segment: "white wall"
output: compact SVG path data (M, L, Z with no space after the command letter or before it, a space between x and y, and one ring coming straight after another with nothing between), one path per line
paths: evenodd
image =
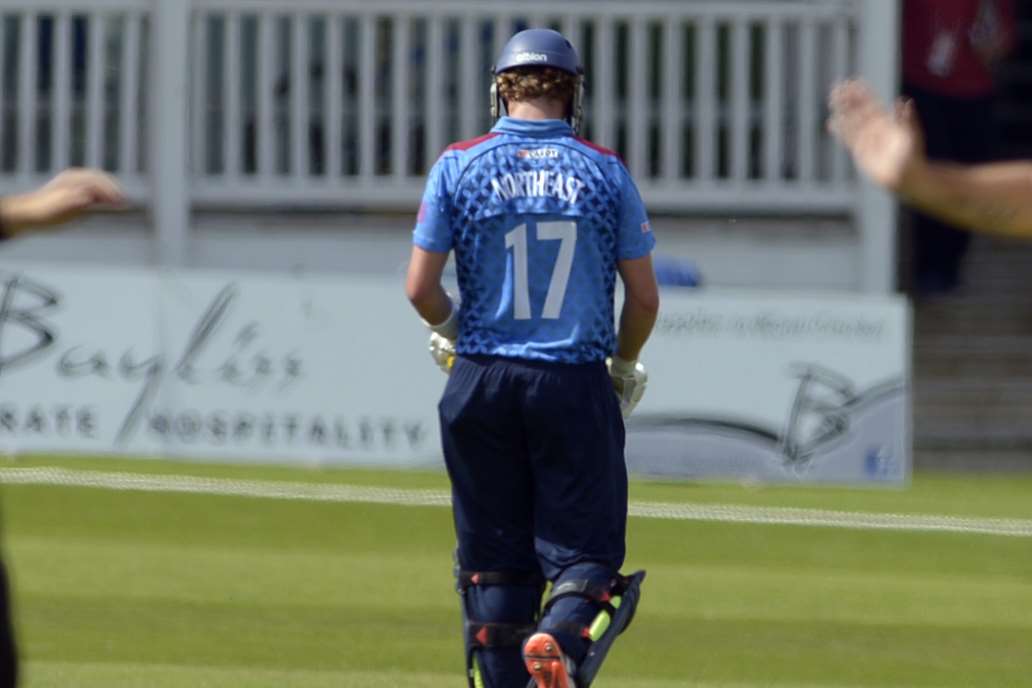
M861 287L861 254L857 235L847 220L655 217L653 223L659 243L657 252L695 261L707 285L727 287L857 290ZM404 215L384 216L297 213L261 214L205 214L196 215L186 250L186 267L215 269L280 270L362 274L401 274L408 257L412 218ZM134 266L156 264L153 230L144 215L96 217L60 234L31 238L4 246L4 258L45 261L67 261Z

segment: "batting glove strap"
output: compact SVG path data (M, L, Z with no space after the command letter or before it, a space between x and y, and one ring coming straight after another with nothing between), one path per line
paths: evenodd
M628 377L633 375L638 362L636 359L628 361L617 356L613 355L609 361L609 368L611 376Z

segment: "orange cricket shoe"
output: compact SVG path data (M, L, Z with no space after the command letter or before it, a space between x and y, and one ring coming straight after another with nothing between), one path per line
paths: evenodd
M527 670L536 682L537 688L576 688L576 684L570 675L572 668L571 663L563 654L558 644L550 634L540 632L531 636L523 646L523 656Z

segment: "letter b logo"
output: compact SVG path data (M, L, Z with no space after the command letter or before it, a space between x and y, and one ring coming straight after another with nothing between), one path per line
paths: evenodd
M59 303L58 293L20 275L5 276L0 285L0 375L7 370L13 368L47 349L55 340L54 334L42 317Z

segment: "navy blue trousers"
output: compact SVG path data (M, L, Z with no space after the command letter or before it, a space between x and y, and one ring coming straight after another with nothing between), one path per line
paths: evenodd
M627 503L627 478L624 457L624 424L608 373L602 363L570 365L488 357L458 357L439 405L443 449L452 486L458 565L466 571L537 572L550 581L585 579L604 582L617 572L624 562ZM521 623L533 621L540 607L539 591L523 586L473 586L467 593L467 611L475 621ZM588 642L570 631L571 626L588 626L599 610L594 604L578 597L561 599L538 624L538 629L553 633L566 653L578 662L587 651ZM525 688L528 678L517 647L485 649L478 654L488 688Z
M18 669L12 617L10 606L10 591L5 567L0 560L0 688L14 688L17 682Z

